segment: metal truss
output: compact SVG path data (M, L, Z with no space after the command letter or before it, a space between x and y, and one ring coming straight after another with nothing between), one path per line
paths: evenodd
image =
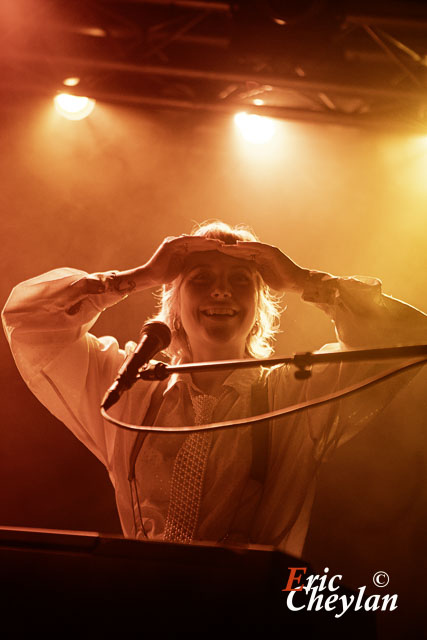
M331 0L289 1L248 0L237 2L212 2L200 0L58 0L3 0L0 27L2 46L0 58L0 86L3 92L16 95L31 94L52 95L63 88L64 79L71 76L80 78L80 82L72 91L102 100L149 107L230 113L241 110L280 118L366 127L427 131L426 97L427 45L427 4L422 1L408 3L373 1L335 3Z

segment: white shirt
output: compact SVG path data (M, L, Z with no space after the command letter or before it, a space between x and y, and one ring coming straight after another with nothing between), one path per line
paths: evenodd
M137 522L140 517L149 539L162 540L169 501L171 475L176 455L186 436L179 434L147 434L135 464L136 496L128 480L129 462L136 434L122 430L103 420L99 408L102 397L114 378L125 357L116 340L109 336L98 338L88 332L101 311L124 297L115 292L88 295L80 304L70 307L72 286L89 274L64 267L22 283L13 290L3 312L5 330L17 365L27 385L43 404L77 436L104 464L115 488L118 511L125 537L141 537ZM301 555L309 521L319 464L340 444L359 432L392 398L412 374L405 374L349 398L278 419L270 423L268 465L262 498L253 520L253 511L259 500L261 488L250 477L252 454L251 429L247 427L214 433L205 471L202 498L195 540L220 541L229 533L231 540L242 532L254 543L274 545L293 555ZM328 313L335 324L341 348L362 348L420 343L426 340L427 316L416 309L381 293L381 282L375 279L338 278L312 271L302 298L318 305ZM296 380L291 370L284 366L272 368L267 379L270 408L274 410L339 389L379 370L390 368L390 363L317 366L308 381ZM214 413L214 420L240 418L250 415L250 388L259 375L259 369L232 372L224 382L224 393ZM189 375L176 375L170 378L154 423L179 427L193 422L194 415L189 395ZM113 416L127 423L142 424L157 382L140 381L109 411Z

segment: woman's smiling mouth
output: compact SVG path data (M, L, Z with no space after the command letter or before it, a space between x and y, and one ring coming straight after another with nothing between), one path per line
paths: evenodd
M231 307L219 306L210 306L201 309L201 313L206 316L211 317L234 317L238 312L237 310Z

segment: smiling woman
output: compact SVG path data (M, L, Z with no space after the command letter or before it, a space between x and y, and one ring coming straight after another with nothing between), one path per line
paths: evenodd
M237 242L254 242L258 244L255 234L245 227L232 228L218 220L195 227L192 235L166 240L161 247L173 254L184 247L184 255L170 259L174 262L182 260L182 273L170 283L164 285L160 299L160 310L155 319L162 321L172 328L172 341L168 352L173 362L199 360L220 359L217 349L222 347L216 343L214 357L199 358L192 351L188 335L183 325L182 314L186 315L187 304L181 300L187 291L190 303L192 297L205 295L204 307L213 308L211 303L215 299L217 310L225 306L226 301L232 301L231 309L234 313L239 311L236 297L254 296L254 317L247 327L242 326L243 313L239 313L238 322L230 323L230 328L241 324L244 337L243 344L238 347L239 355L234 356L229 350L226 358L250 356L255 357L268 357L273 351L272 343L280 323L280 298L272 293L271 288L266 285L259 272L253 254L249 256L243 252L243 247L239 247L239 253L235 256L226 254L230 247L237 247ZM216 251L201 251L200 238L214 240L214 244L210 245ZM222 351L229 349L237 350L237 345L233 348L230 344L224 345Z
M247 268L241 260L225 255L216 256L213 252L206 256L194 254L189 261L188 270L184 275L180 288L180 303L182 327L186 335L192 359L197 361L232 358L244 358L247 339L255 323L255 314L257 294L253 270Z
M279 323L279 299L270 290L296 292L325 311L334 322L341 345L352 348L402 345L426 341L427 316L410 306L381 293L381 282L375 279L341 278L298 266L278 248L259 242L252 232L216 221L199 226L192 234L165 239L147 263L129 271L88 274L74 269L58 269L20 284L12 292L3 313L5 328L18 368L31 390L105 465L113 483L124 536L143 539L271 544L300 556L307 531L318 468L336 446L366 427L409 379L407 374L359 395L282 418L261 427L242 426L234 430L168 434L122 431L102 419L99 409L101 400L127 355L110 335L99 338L88 332L101 312L135 291L162 286L158 319L169 325L173 337L167 354L175 362L266 357L272 353L272 342ZM176 374L167 382L139 381L112 409L115 418L126 423L180 427L242 418L317 397L379 371L383 365L373 363L366 365L329 365L305 381L296 380L285 365L266 371L257 368L209 374Z

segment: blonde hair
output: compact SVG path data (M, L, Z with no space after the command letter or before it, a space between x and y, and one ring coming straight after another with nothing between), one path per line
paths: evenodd
M246 354L256 358L264 358L269 356L274 352L273 343L276 335L279 330L281 309L280 304L280 297L273 294L270 289L264 282L258 271L256 275L257 297L257 303L255 323L246 341ZM162 321L170 327L172 334L172 340L165 354L169 356L173 363L191 360L191 353L187 338L179 316L179 292L181 281L179 277L172 282L163 286L161 291L157 296L159 300L159 312L151 319ZM208 220L194 227L191 231L191 235L208 237L221 240L227 244L234 244L238 241L259 241L252 229L244 225L231 226L219 220Z

